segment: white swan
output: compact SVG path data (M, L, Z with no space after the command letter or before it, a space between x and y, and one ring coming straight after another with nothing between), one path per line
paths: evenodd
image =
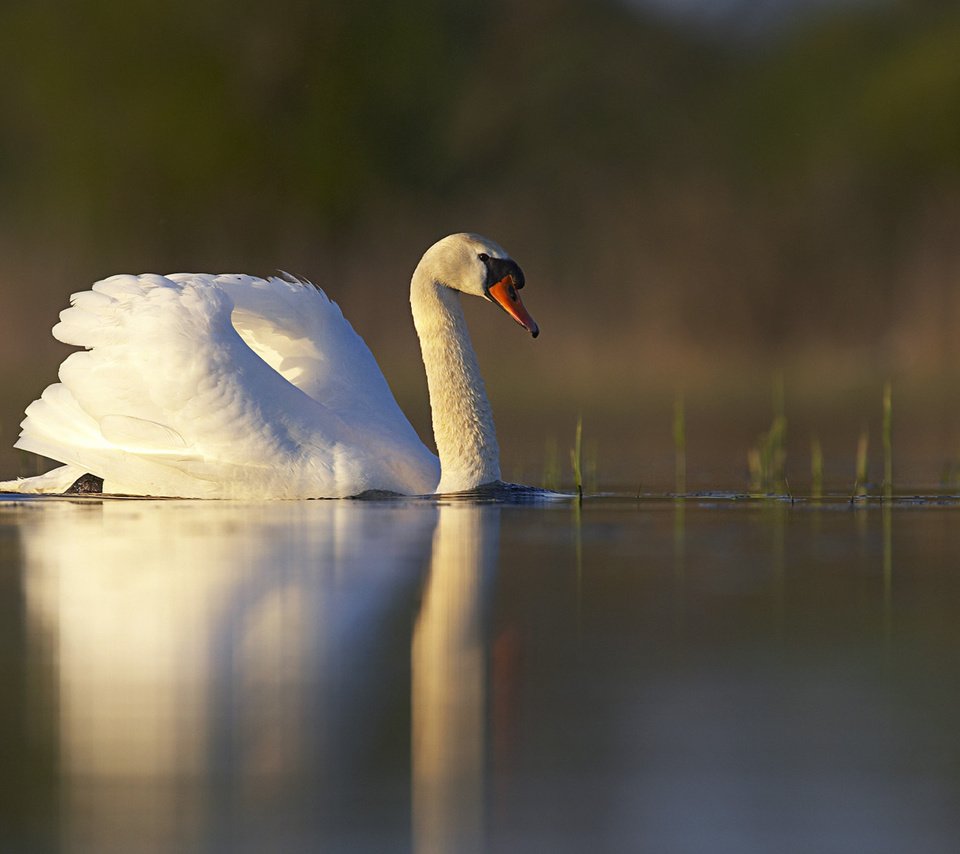
M496 243L473 234L455 234L438 241L423 256L412 276L410 300L426 371L438 459L423 444L397 404L370 350L323 292L306 282L238 275L174 274L111 277L74 296L52 332L57 339L86 349L70 355L60 366L59 380L29 406L15 446L65 463L44 475L0 483L0 491L62 493L86 472L103 479L104 493L189 497L273 498L344 497L375 489L409 494L466 491L500 479L499 455L492 414L460 305L459 292L494 301L536 338L539 330L516 292L525 284L521 269Z

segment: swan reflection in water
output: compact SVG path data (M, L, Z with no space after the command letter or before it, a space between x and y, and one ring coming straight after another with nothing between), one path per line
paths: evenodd
M51 649L52 694L57 698L61 841L64 851L281 850L314 850L317 842L383 850L468 851L482 848L487 692L485 612L497 556L499 507L466 503L396 502L284 502L256 504L133 501L41 502L24 505L20 512L31 641L38 650Z

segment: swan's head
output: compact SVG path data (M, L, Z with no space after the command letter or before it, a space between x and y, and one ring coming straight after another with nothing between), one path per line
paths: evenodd
M434 280L454 290L480 297L497 304L534 337L538 336L539 328L524 306L518 291L524 287L524 275L518 264L496 243L477 234L460 233L448 236L435 243L424 255L421 264L427 265Z

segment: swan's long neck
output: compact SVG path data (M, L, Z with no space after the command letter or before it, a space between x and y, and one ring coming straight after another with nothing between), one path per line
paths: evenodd
M441 479L436 492L455 492L474 488L500 479L499 452L491 409L462 311L458 292L437 282L419 266L414 274L411 286L411 304L415 326L419 337L428 384L435 440L441 465Z

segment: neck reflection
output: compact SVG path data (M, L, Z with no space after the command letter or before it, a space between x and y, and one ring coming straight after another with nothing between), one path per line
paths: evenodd
M498 554L500 509L496 506L453 503L441 506L423 604L415 627L412 646L412 757L414 850L419 854L438 852L468 852L484 850L487 686L486 616Z

